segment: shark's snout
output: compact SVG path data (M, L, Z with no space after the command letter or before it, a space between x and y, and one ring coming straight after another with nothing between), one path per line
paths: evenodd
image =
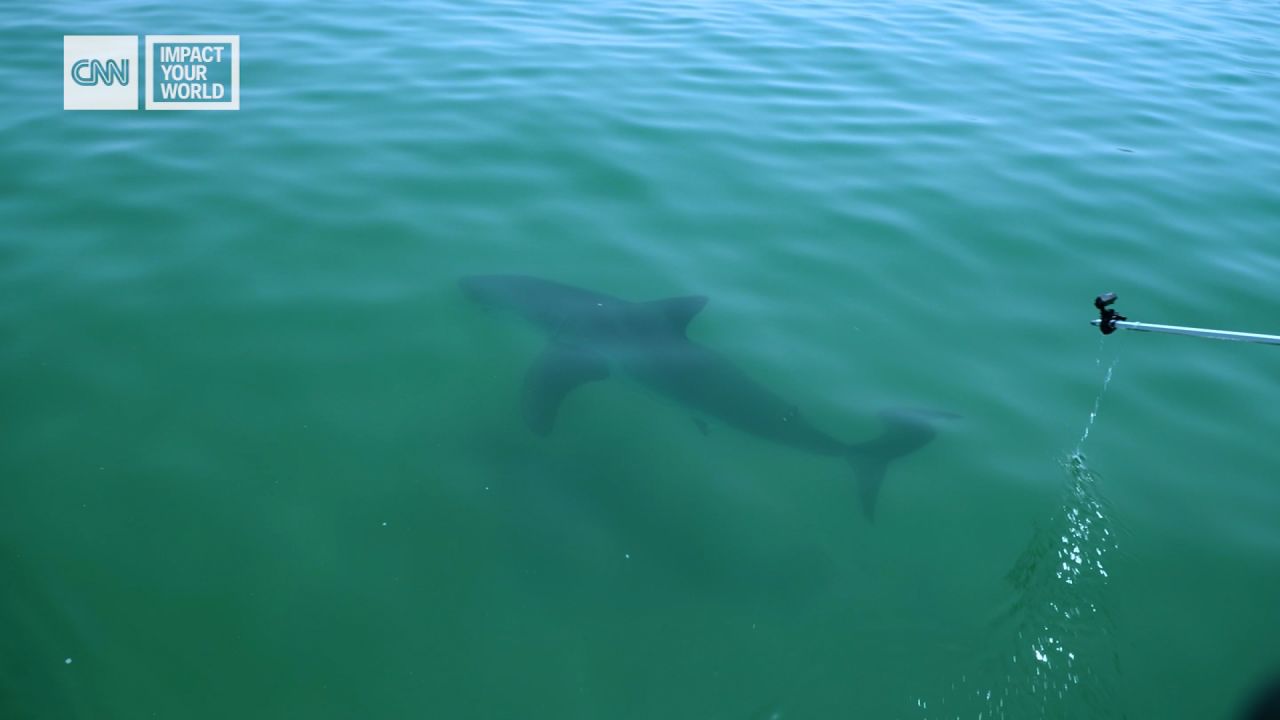
M485 307L490 307L502 303L506 294L504 284L499 281L500 276L464 276L458 280L458 284L463 293L471 300Z
M459 287L467 297L473 300L479 300L483 290L482 276L464 276L457 281Z

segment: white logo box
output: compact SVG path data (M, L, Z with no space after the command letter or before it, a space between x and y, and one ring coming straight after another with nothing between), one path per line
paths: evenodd
M139 85L138 76L138 35L66 35L64 39L64 110L137 110ZM121 83L119 74L101 73L104 68L114 70L127 69L127 82ZM93 80L93 84L81 84L75 80Z

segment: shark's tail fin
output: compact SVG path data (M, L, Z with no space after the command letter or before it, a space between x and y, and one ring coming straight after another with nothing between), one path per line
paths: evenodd
M874 519L876 502L890 461L908 454L926 445L936 434L936 424L938 420L957 417L953 414L940 411L896 408L880 412L880 417L884 424L884 431L872 440L850 446L846 458L854 470L864 511L868 519Z

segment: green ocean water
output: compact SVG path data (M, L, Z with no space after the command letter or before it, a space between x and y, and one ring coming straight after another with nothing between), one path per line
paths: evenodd
M1103 340L1088 324L1097 292L1118 291L1121 311L1138 320L1280 333L1280 16L1269 2L767 2L763 0L419 3L17 3L0 6L0 719L54 718L1229 718L1280 666L1280 354L1269 347L1122 333ZM548 438L529 432L518 411L523 375L546 341L532 328L469 303L455 283L463 274L527 273L637 301L699 293L711 298L688 332L797 405L815 425L850 442L874 435L880 409L912 405L957 413L931 445L893 464L871 523L846 465L747 436L625 383L595 383L572 394ZM241 38L240 112L64 112L60 101L63 34L239 34Z

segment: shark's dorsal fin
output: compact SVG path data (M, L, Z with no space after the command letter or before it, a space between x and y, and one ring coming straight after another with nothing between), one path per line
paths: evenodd
M692 319L704 308L708 301L707 296L681 296L642 303L645 308L661 314L669 321L674 329L684 332Z
M551 431L560 405L564 397L575 388L585 383L606 378L610 375L607 361L595 352L569 344L553 341L532 364L526 374L522 400L524 418L531 430L543 436Z

